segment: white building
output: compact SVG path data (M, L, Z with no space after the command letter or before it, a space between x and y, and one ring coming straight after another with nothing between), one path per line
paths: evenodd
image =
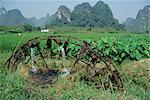
M50 31L49 29L43 29L40 31L46 33Z

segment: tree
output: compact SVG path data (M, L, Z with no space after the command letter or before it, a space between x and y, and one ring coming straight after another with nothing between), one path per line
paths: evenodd
M24 27L24 31L30 32L34 29L33 28L31 25L27 24L22 27Z
M36 30L39 31L41 30L41 27L37 27Z

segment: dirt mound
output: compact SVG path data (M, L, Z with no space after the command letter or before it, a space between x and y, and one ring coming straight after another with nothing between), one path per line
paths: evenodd
M142 75L146 75L150 76L150 58L146 59L145 59L138 61L137 61L126 63L121 65L121 69L124 70L122 71L127 73L127 75L134 76L135 74L135 76L140 74L142 77Z

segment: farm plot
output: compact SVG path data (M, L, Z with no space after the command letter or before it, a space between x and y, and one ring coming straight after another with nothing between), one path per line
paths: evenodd
M120 64L124 64L127 60L132 61L148 58L150 53L149 46L149 39L145 36L131 35L127 34L123 35L119 35L119 38L115 38L112 33L107 35L109 36L104 36L101 40L97 39L98 35L93 35L86 36L82 35L80 37L87 42L79 40L68 39L62 37L52 36L45 36L46 38L45 40L39 43L39 51L38 48L38 38L31 39L27 43L23 44L16 49L11 58L16 58L9 61L5 64L11 69L15 70L15 67L19 68L21 66L27 67L27 69L22 69L18 71L24 72L26 71L30 73L25 75L34 75L32 78L39 78L43 81L43 78L49 74L50 76L54 75L53 78L58 80L57 84L48 87L45 94L41 94L45 90L38 91L38 89L29 88L28 85L23 85L24 82L17 71L12 72L17 74L12 76L17 78L18 82L23 82L21 86L16 84L16 86L22 88L21 90L17 90L14 94L21 93L21 97L28 98L22 94L21 91L30 97L40 98L45 98L44 96L48 97L48 94L52 95L53 98L57 99L57 97L61 98L71 98L78 99L76 96L78 95L80 99L89 98L100 98L107 97L106 94L116 98L116 97L135 98L139 97L140 98L149 98L147 90L148 84L147 76L145 74L141 74L142 78L134 76L127 76L125 68L123 67L120 68ZM113 77L113 73L110 72L115 69L116 75L121 76L123 86L125 91L127 92L122 94L112 89L112 86L117 87L116 81L112 81ZM34 69L32 65L33 61L31 56L31 60L29 60L31 55L31 47L35 53L35 57L34 64L37 68L38 74L33 74L34 70L30 71L28 69ZM61 77L69 73L74 73L67 77L68 78L63 80L55 78L55 75L60 75ZM35 79L35 82L31 83L39 83L43 85L46 82L56 82L51 80L51 77L45 77L49 79L41 83L41 81ZM1 52L5 53L3 57L6 55L10 56L12 53L6 53L5 48L1 48ZM5 46L10 46L10 49L8 48L8 51L13 51L15 47L13 43L12 48L10 44ZM2 80L3 84L8 80L11 84L12 79ZM2 90L9 87L10 85L8 81L6 86L2 88ZM1 74L1 77L9 78L9 75ZM1 68L2 70L7 71L6 73L13 73L5 69ZM83 90L91 91L91 95L87 93ZM1 63L6 62L6 58L1 60ZM66 49L64 47L68 40L68 45ZM105 96L95 96L101 93ZM107 65L111 66L112 68L108 69L107 70ZM13 90L8 90L13 92L16 88L14 86ZM68 34L74 36L76 36L77 32L76 34ZM116 68L112 62L112 61L115 62ZM141 66L148 66L148 64L146 65L142 64ZM67 90L72 88L77 87L72 90ZM50 40L53 43L50 46ZM96 56L100 56L98 59L96 59ZM79 88L85 88L79 91ZM127 38L123 39L124 36L127 36ZM1 47L5 45L6 44L1 44ZM78 71L80 73L73 74ZM114 91L114 95L110 92ZM14 96L10 94L10 98ZM68 84L68 87L63 84ZM133 90L132 86L136 87ZM63 89L68 89L64 92ZM4 98L5 93L2 93ZM21 57L16 54L22 55ZM65 57L62 51L64 51ZM121 89L123 87L120 84ZM31 91L32 95L29 95ZM18 80L19 76L21 79ZM73 81L68 81L68 79L71 80ZM77 91L80 93L75 93ZM50 93L47 91L50 90ZM55 91L55 94L52 93ZM47 72L47 74L43 73ZM65 80L65 82L61 82ZM139 92L136 90L140 90ZM81 97L80 92L82 95ZM42 68L39 67L42 66ZM4 92L7 93L7 91Z

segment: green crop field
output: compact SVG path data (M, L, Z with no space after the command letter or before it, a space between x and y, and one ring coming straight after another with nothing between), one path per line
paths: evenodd
M47 100L51 98L55 100L93 100L117 100L115 99L124 100L134 100L132 99L139 100L150 100L150 86L149 79L147 71L147 68L150 67L149 63L150 55L150 34L134 34L123 32L108 32L97 30L93 31L80 29L78 30L74 29L61 29L54 32L46 33L35 32L25 33L21 33L21 35L9 33L0 35L0 100ZM34 87L29 85L27 80L21 76L20 76L18 71L12 72L5 68L4 64L8 58L9 58L16 47L24 43L28 40L34 37L41 36L47 36L49 35L64 35L76 37L88 41L93 49L95 46L106 55L112 57L113 61L114 61L121 76L124 91L121 93L116 90L106 90L103 88L96 89L95 86L90 86L83 81L70 82L69 80L63 81L63 79L58 80L58 86L50 86L46 88ZM70 53L73 53L79 49L73 45L70 45L70 48L74 48L76 49L71 49Z

